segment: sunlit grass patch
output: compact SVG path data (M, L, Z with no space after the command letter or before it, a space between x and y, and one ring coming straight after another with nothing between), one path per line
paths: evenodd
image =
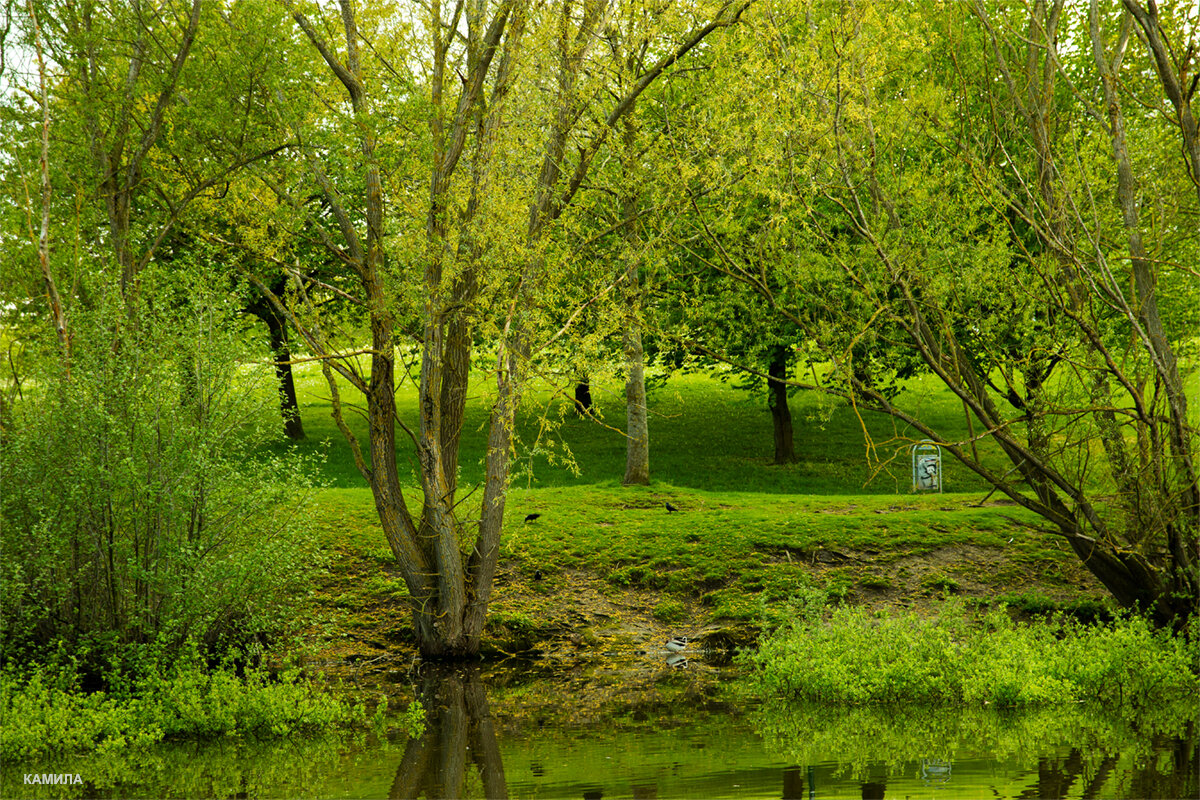
M697 490L808 494L907 494L911 486L907 444L923 436L881 414L857 412L841 401L810 392L798 392L791 397L797 462L774 466L772 424L764 395L747 392L706 374L674 374L649 392L652 479ZM518 419L513 483L523 488L617 484L624 472L626 443L623 386L593 384L597 420L578 417L568 399L548 385L536 383L528 387ZM349 447L330 417L329 390L315 367L306 365L295 370L307 440L276 445L275 450L324 455L323 478L328 485L347 488L365 485L353 464ZM489 386L478 376L474 377L462 432L460 485L469 487L482 481L489 407ZM928 419L955 436L967 434L960 401L928 380L914 379L907 391ZM988 491L979 478L947 457L943 465L946 487L952 491ZM397 387L397 415L416 429L417 394L410 382ZM407 438L397 440L401 478L414 487L418 484L415 464ZM347 412L346 419L365 452L367 445L366 422L357 414ZM986 441L978 446L991 464L1006 470L1002 457ZM876 446L868 450L863 425Z

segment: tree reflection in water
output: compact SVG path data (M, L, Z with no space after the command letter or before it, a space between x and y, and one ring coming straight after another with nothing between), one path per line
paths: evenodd
M469 765L473 764L481 777L484 796L490 800L507 799L508 793L501 753L489 709L486 689L477 667L424 665L421 673L419 694L426 711L426 728L423 735L409 740L389 793L393 800L412 798L449 799L464 797Z
M643 713L643 726L602 713L587 716L594 730L569 715L542 730L542 720L554 707L575 708L565 698L573 690L547 684L490 699L479 667L422 667L416 687L427 714L425 734L406 742L387 795L393 798L508 798L510 778L513 794L594 799L619 796L640 799L723 796L734 790L766 790L787 800L810 800L831 794L871 799L952 785L957 790L1017 799L1107 796L1195 798L1200 755L1188 708L1163 708L1156 714L1128 712L1129 719L1075 707L1020 713L963 709L845 709L805 706L759 707L750 714L756 736L741 722L718 713L704 714L691 702L685 725L676 725L669 714ZM505 722L506 738L501 741L489 704ZM506 776L502 745L513 774Z

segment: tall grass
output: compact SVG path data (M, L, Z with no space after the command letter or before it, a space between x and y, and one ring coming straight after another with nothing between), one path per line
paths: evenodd
M75 670L41 666L24 669L8 668L0 673L0 716L10 723L0 726L0 759L24 759L49 753L110 752L147 747L162 741L231 738L268 739L335 728L362 727L382 721L387 711L386 697L370 715L364 702L350 702L309 681L297 668L273 674L264 669L252 669L239 676L230 668L210 669L192 647L164 671L144 674L116 683L107 691L81 692ZM420 732L424 710L414 702L399 720L409 733Z

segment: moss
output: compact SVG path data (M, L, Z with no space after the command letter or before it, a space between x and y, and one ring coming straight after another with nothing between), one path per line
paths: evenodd
M946 596L959 593L961 586L959 582L954 578L944 574L936 574L925 577L921 582L921 587L926 594Z
M686 607L678 601L673 599L666 599L658 603L654 608L652 613L655 618L664 623L670 625L681 623L688 618L688 613Z

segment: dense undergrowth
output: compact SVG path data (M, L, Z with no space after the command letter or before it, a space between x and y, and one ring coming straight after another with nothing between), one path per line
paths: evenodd
M10 670L0 674L0 715L10 722L0 728L0 758L26 758L52 752L106 751L146 747L165 740L241 737L272 738L297 732L310 733L333 727L366 726L370 720L365 704L350 703L314 686L294 670L273 676L264 671L251 671L241 676L228 669L211 670L198 663L186 663L165 674L147 676L111 691L82 692L68 673L39 668L22 675ZM384 702L373 713L380 719L387 708Z
M245 667L294 655L298 631L305 624L314 572L322 565L308 518L314 466L297 454L259 459L260 448L277 438L277 413L269 403L247 392L239 364L256 357L251 342L241 335L237 298L209 295L201 284L191 286L187 308L169 316L138 307L131 321L124 306L103 304L75 316L70 364L47 358L28 376L31 384L5 418L0 441L0 587L0 757L145 746L161 740L236 735L272 736L363 723L365 712L294 672L271 676ZM176 277L147 273L145 290L182 291Z
M1200 644L1194 634L1179 636L1155 630L1139 616L1122 616L1108 623L1085 625L1060 616L1028 623L1015 623L1001 606L974 616L960 603L946 603L935 617L923 617L914 613L873 614L861 609L841 607L825 615L819 603L798 609L796 620L763 640L759 649L744 658L753 669L758 690L764 694L834 704L947 704L973 706L1038 707L1096 701L1109 706L1147 706L1158 702L1194 698L1199 689Z

